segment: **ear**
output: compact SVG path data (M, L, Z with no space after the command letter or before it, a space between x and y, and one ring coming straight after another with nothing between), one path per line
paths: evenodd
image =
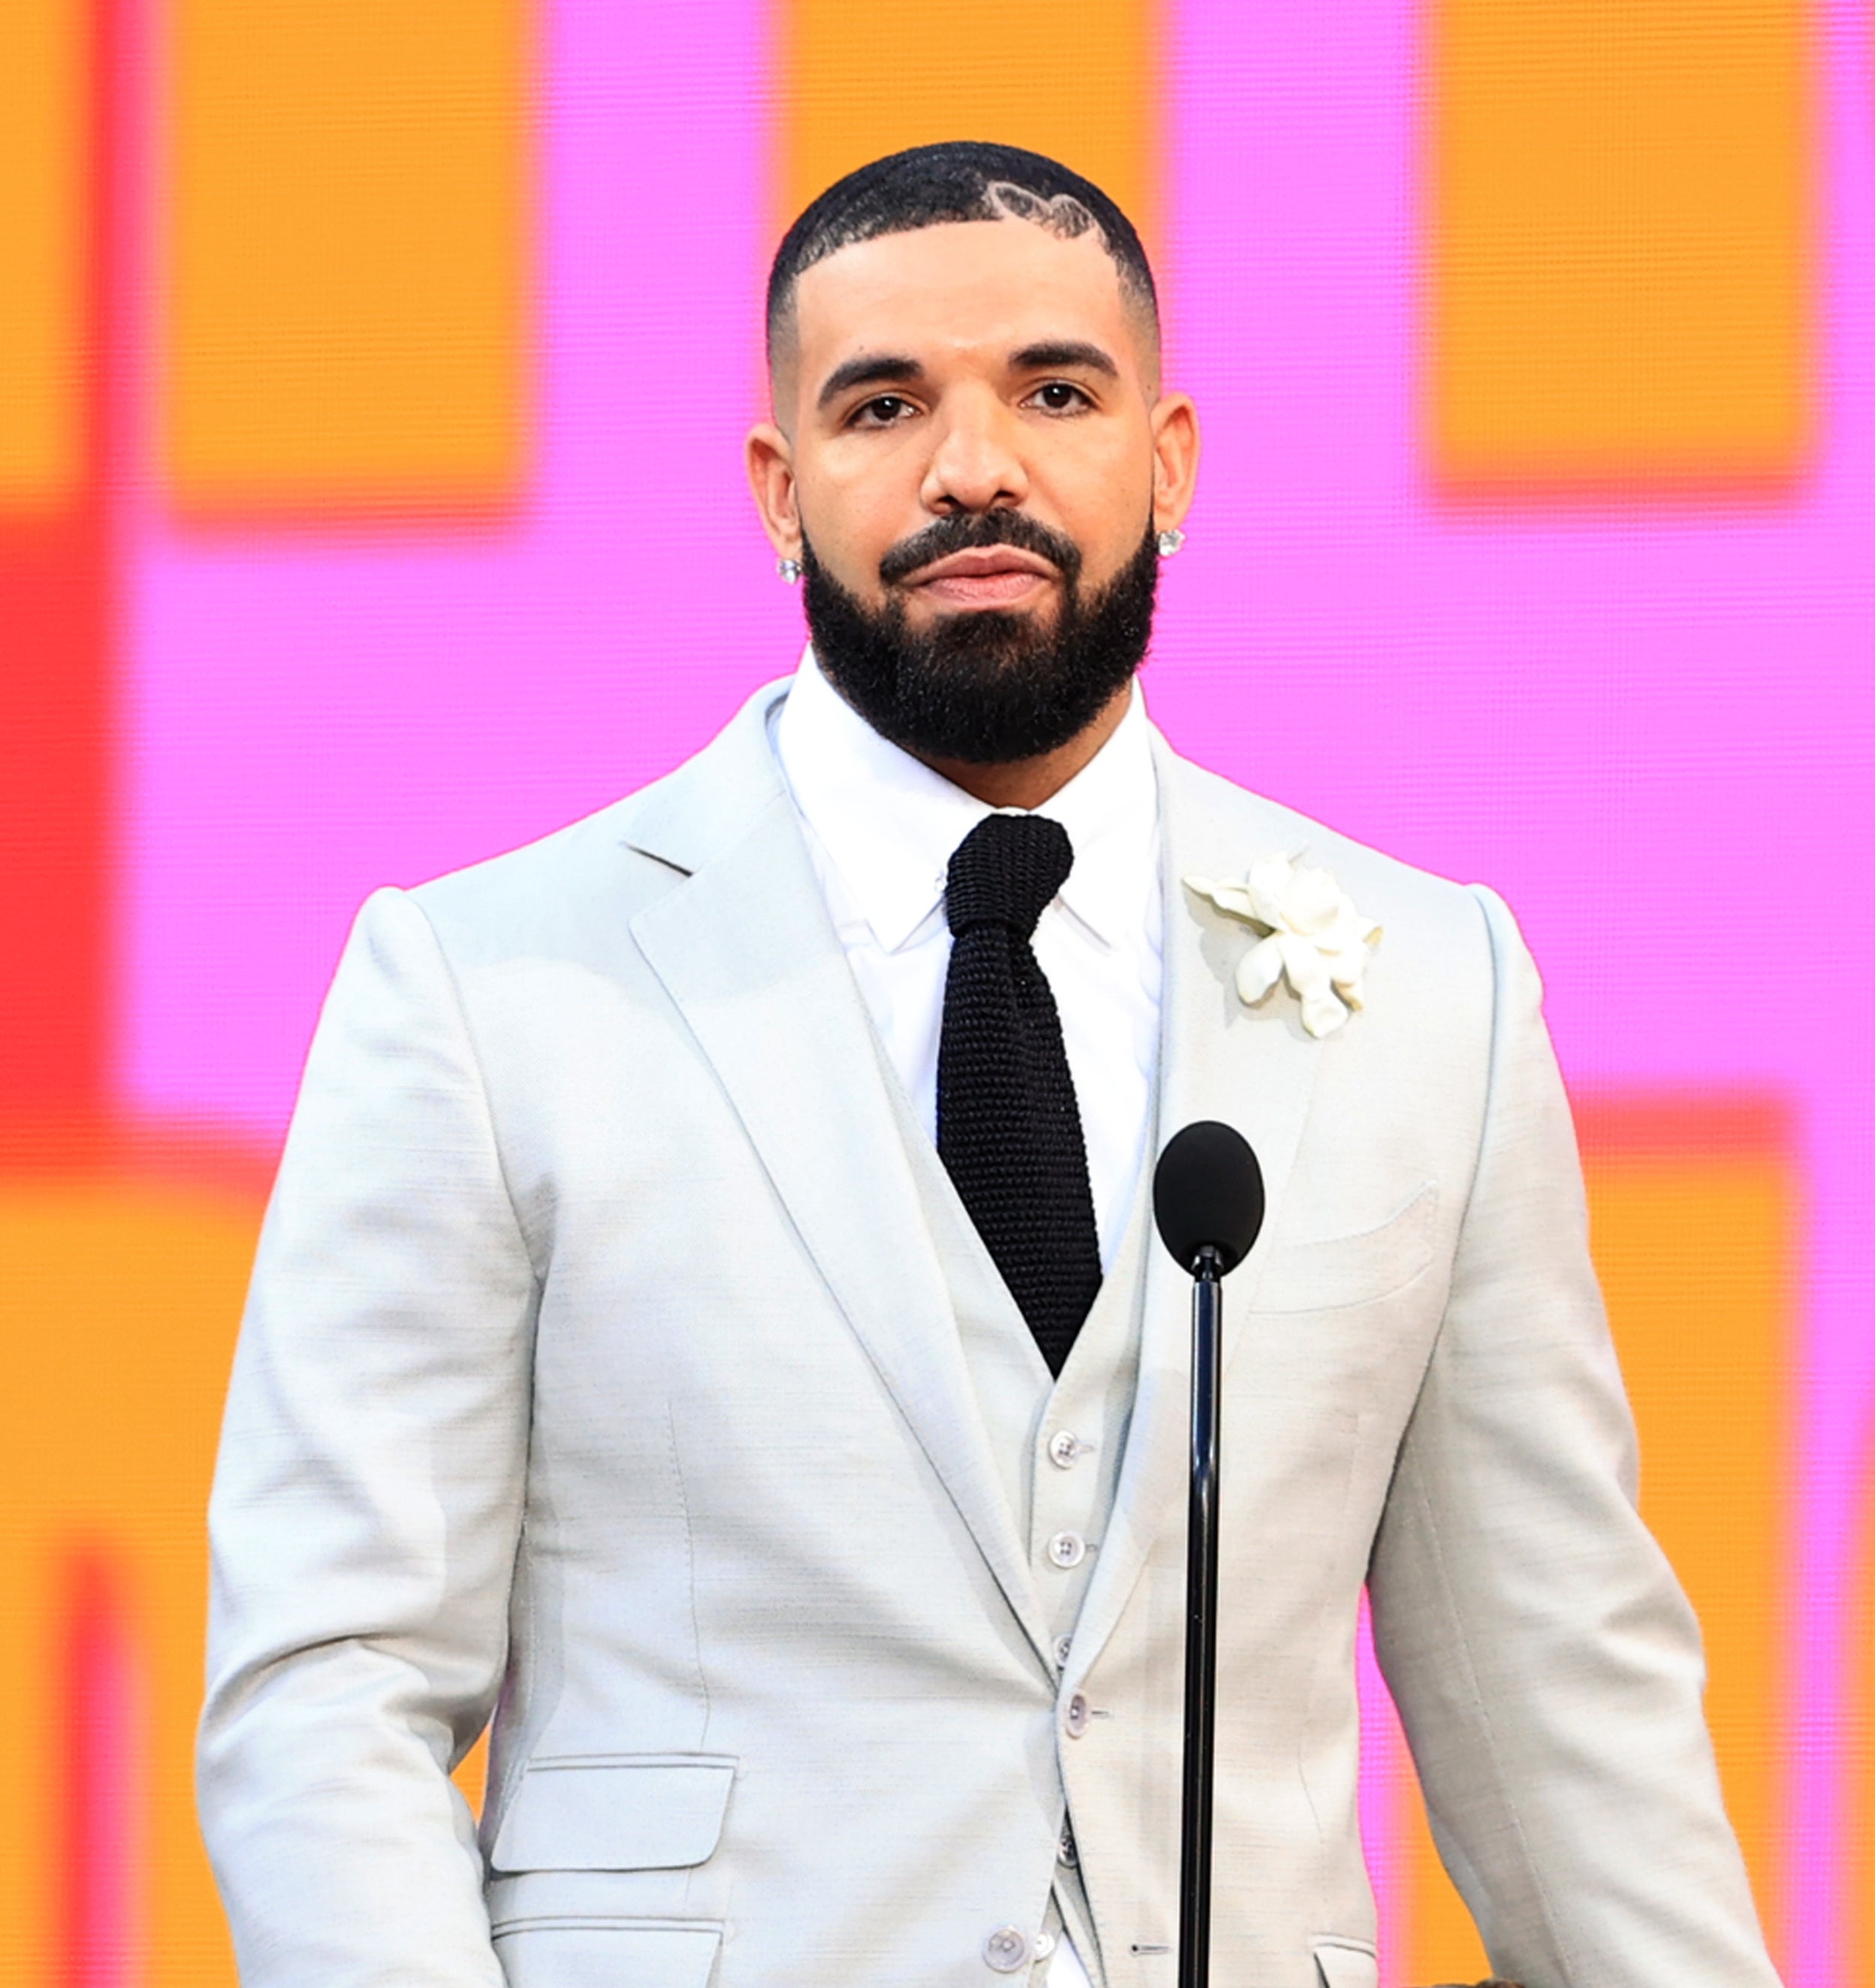
M785 433L772 422L763 422L751 429L745 444L745 465L750 486L762 525L779 557L799 560L802 543L796 499L797 495L791 444Z
M1153 529L1160 532L1181 526L1194 498L1200 448L1199 429L1195 406L1188 395L1177 394L1164 397L1154 405L1150 416L1154 452Z

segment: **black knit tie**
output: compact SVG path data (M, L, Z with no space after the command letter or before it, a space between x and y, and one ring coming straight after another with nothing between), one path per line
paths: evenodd
M948 972L938 1070L938 1149L965 1205L1028 1323L1051 1372L1059 1374L1102 1280L1100 1249L1080 1120L1054 998L1029 943L1040 914L1072 870L1073 850L1065 829L1037 815L987 816L958 845L948 864L946 909L954 939Z

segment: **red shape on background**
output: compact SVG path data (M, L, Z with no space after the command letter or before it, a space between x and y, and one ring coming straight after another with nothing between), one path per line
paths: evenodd
M79 490L61 509L41 515L0 514L0 1116L56 1121L93 1118L103 1110L107 1017L113 626L105 454L112 394L113 174L109 112L120 0L92 0L86 299L78 355L84 383L83 471Z
M1594 1159L1756 1158L1790 1154L1797 1143L1797 1127L1789 1100L1775 1092L1715 1094L1664 1090L1656 1092L1635 1090L1610 1094L1591 1090L1571 1094L1579 1142L1585 1157Z
M100 1551L88 1548L73 1553L65 1570L60 1619L61 1738L59 1870L62 1881L54 1976L59 1988L131 1988L143 1973L137 1880L143 1817L143 1736L133 1634L118 1570Z
M90 1118L101 1112L106 1018L107 805L110 725L104 531L93 496L66 515L41 522L0 519L0 1113L32 1118Z

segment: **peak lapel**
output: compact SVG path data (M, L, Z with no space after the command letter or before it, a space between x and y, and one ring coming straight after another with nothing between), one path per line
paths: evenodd
M1187 1123L1210 1118L1230 1124L1248 1140L1262 1167L1268 1200L1264 1236L1273 1229L1303 1134L1322 1046L1306 1035L1285 993L1254 1011L1241 1002L1232 981L1237 962L1253 939L1246 928L1215 912L1183 886L1184 876L1240 877L1255 857L1285 847L1278 813L1252 796L1221 786L1178 758L1155 736L1164 861L1164 936L1160 1087L1155 1151ZM1113 1630L1148 1555L1165 1528L1184 1525L1188 1469L1191 1282L1154 1237L1147 1263L1138 1384L1112 1523L1074 1639L1074 1669L1090 1665ZM1225 1366L1234 1361L1266 1253L1261 1244L1225 1283Z
M836 938L763 729L772 691L745 714L754 737L728 735L666 787L628 832L633 844L691 874L631 922L634 938L709 1060L803 1239L1039 1653L1051 1643L968 1378L947 1285L925 1221L873 1030Z

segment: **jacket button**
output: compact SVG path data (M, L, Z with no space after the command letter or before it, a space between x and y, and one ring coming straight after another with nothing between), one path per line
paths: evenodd
M982 1956L990 1969L1002 1974L1015 1973L1027 1965L1032 1956L1032 1944L1029 1936L1014 1925L1005 1925L994 1931L985 1941Z
M1091 1716L1086 1698L1078 1692L1072 1696L1067 1705L1065 1718L1066 1729L1070 1737L1078 1738L1083 1736L1089 1726Z
M1048 1557L1055 1566L1063 1570L1071 1569L1079 1565L1086 1555L1086 1543L1081 1536L1073 1531L1062 1531L1052 1537L1047 1543L1046 1550Z

